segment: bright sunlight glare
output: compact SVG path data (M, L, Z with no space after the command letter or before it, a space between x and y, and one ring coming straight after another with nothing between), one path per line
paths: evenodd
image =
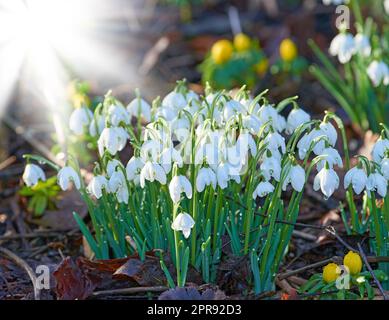
M40 103L51 111L53 115L66 112L67 104L66 92L70 78L87 76L98 72L106 77L119 77L124 71L120 63L120 58L114 49L96 36L104 18L104 13L108 4L102 0L0 0L0 90L2 97L0 104L0 117L4 112L17 86L21 81L28 89L30 94L39 99Z

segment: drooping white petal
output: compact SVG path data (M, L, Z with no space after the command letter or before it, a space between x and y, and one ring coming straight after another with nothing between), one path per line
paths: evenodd
M185 238L187 238L190 236L191 230L194 226L195 222L192 217L188 214L184 212L177 215L173 222L171 226L173 230L182 232Z
M270 193L271 193L274 191L274 187L270 182L266 181L262 182L260 182L256 188L253 193L253 199L255 199L258 197L264 197Z
M44 171L38 166L34 164L27 164L26 166L22 177L24 182L26 186L31 187L37 184L39 180L46 181L46 177Z
M58 172L57 177L57 179L58 183L63 191L68 190L70 187L71 182L73 182L74 186L78 189L80 189L81 185L81 183L80 178L75 170L71 167L67 166L68 167L64 167Z

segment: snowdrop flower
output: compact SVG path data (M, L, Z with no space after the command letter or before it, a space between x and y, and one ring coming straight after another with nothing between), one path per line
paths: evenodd
M116 155L117 152L123 150L126 144L128 137L128 133L121 127L111 127L109 128L105 128L101 134L98 140L98 147L100 156L102 156L105 148L112 155Z
M327 122L323 121L319 126L320 130L322 131L324 135L326 135L328 139L330 144L333 146L335 146L337 139L337 132L333 125L329 122ZM322 143L324 144L324 140ZM317 153L316 153L317 155L319 154ZM319 153L321 153L320 151Z
M121 171L117 171L115 172L114 172L109 180L108 184L110 192L115 194L117 199L119 203L123 203L127 204L129 199L129 193L126 179L123 172Z
M225 122L227 122L233 117L238 114L242 114L244 109L244 106L239 102L235 100L229 100L225 105L223 109L223 117Z
M381 163L381 171L384 177L389 181L389 158L384 158Z
M365 172L362 168L354 167L347 172L344 179L344 188L347 189L351 183L356 194L358 195L363 191L366 186L367 180L368 178Z
M69 119L69 127L72 132L77 135L82 135L84 132L85 127L89 126L89 125L93 118L93 113L88 109L84 107L82 107L74 110L71 115Z
M140 180L140 172L144 165L144 160L143 162L142 158L133 156L128 162L126 168L126 174L127 178L129 181L133 181L136 185L138 185Z
M385 86L389 85L389 68L387 64L385 62L381 61L377 61L375 60L369 65L367 69L367 73L372 82L375 87L378 87L382 82Z
M338 151L331 147L329 147L324 149L321 155L324 159L318 162L317 166L317 170L320 171L325 165L327 162L329 166L332 167L336 165L342 169L343 165L342 159Z
M279 182L281 173L281 164L280 159L279 159L272 154L271 155L270 157L266 156L262 163L261 162L260 169L262 170L262 174L268 182L272 177L277 181Z
M99 116L94 117L90 123L89 128L89 134L93 137L94 137L101 134L105 127L105 117L102 115L97 115Z
M156 116L157 119L162 118L169 122L173 120L176 116L177 118L177 111L174 109L170 107L167 107L163 106L159 108L158 108L155 116Z
M199 170L196 180L196 189L198 192L202 192L205 188L207 186L212 185L213 189L216 190L217 178L215 173L212 169L207 167L204 167Z
M311 119L310 115L300 108L293 108L291 112L289 114L287 118L286 133L291 134L301 125L310 121Z
M181 197L181 193L185 193L187 198L190 199L192 198L192 187L190 182L185 176L181 175L177 176L174 176L171 181L169 185L169 191L171 198L174 203L178 203L179 202Z
M148 122L152 121L151 120L151 108L150 104L145 101L144 99L140 98L135 98L128 104L127 109L128 114L129 113L130 117L134 117L137 118L141 116L142 117Z
M260 182L254 191L252 196L254 200L255 199L258 197L264 197L270 193L271 193L274 191L274 187L270 182L266 181L263 182Z
M380 174L376 172L375 173L371 173L368 177L366 185L366 188L369 192L368 191L368 196L370 196L370 192L372 192L377 191L378 194L383 198L386 196L387 192L388 185L388 181Z
M58 183L63 191L67 191L70 187L70 183L73 182L74 186L78 189L80 189L81 185L81 183L80 178L77 173L72 167L68 166L67 167L63 167L58 173L57 175L57 179Z
M336 36L335 36L330 45L329 52L332 56L337 56L338 58L340 63L344 64L350 61L355 52L355 43L354 39L352 35L348 33L340 33Z
M389 15L389 0L384 0L384 7L387 14Z
M284 181L283 180L282 190L285 191L288 184L291 184L294 190L301 192L303 189L305 182L305 172L303 168L299 165L295 165L290 168L290 169Z
M109 123L116 127L117 126L122 123L127 124L131 123L130 122L130 116L126 109L123 106L114 104L109 106L108 111L108 119Z
M377 163L380 163L384 157L386 151L389 150L389 140L380 138L375 144L372 151L372 156L373 160Z
M166 95L165 97L162 101L162 106L174 109L182 110L187 104L187 102L185 98L182 94L178 92L173 91Z
M220 163L216 170L217 181L219 186L221 189L225 189L228 185L228 181L230 180L230 168L228 164L226 163Z
M154 162L157 162L163 150L163 145L161 141L155 140L148 140L143 143L140 152L141 158L145 161L149 159L150 159Z
M272 127L279 132L281 132L285 129L286 125L286 121L285 118L278 114L277 110L273 107L270 105L263 105L259 110L259 117L260 121L264 124L270 120L271 126Z
M144 188L146 179L147 180L151 182L152 182L156 180L157 181L164 185L166 184L166 174L164 170L159 164L150 162L151 161L147 161L142 169L140 173L140 185L143 189Z
M191 230L194 226L195 225L195 221L193 219L189 214L184 212L177 215L173 222L171 226L172 229L176 231L182 231L183 234L186 239L190 236Z
M257 148L256 143L252 135L246 132L241 132L237 140L236 145L238 150L240 150L241 154L244 155L248 153L249 150L251 154L254 158L255 157L257 153Z
M371 47L370 42L368 37L360 33L356 35L354 39L355 41L355 46L356 52L362 53L361 54L365 57L369 57L371 53Z
M328 199L334 192L339 186L339 178L335 171L331 168L330 167L327 163L318 173L315 177L313 187L314 190L317 191L320 189L326 198Z
M98 176L94 176L88 185L87 189L89 193L90 193L98 199L100 199L102 195L102 191L103 189L108 190L108 181L105 177L101 175L96 175Z
M262 125L260 120L257 116L253 115L246 115L242 117L242 122L243 128L250 131L251 133L257 135L260 130Z
M179 151L177 151L174 147L170 147L163 150L160 157L160 163L164 169L167 174L171 171L172 163L176 163L180 169L183 165L183 159Z
M29 187L33 186L37 184L39 180L46 181L46 177L44 171L38 166L34 164L27 164L26 166L22 177L25 184Z
M286 152L285 138L280 135L279 133L275 132L271 132L265 137L264 142L267 143L267 149L272 150L277 150L280 148L283 154L284 153Z
M117 159L113 159L108 161L106 169L107 175L109 177L111 177L114 172L117 171L117 168L124 168L123 164L118 160Z
M324 136L324 133L319 129L316 128L310 132L305 134L299 141L297 145L299 156L299 157L302 161L306 156L306 155L310 148L314 140L320 138L318 137ZM320 140L314 145L313 150L316 155L321 154L325 147L325 144L323 140Z

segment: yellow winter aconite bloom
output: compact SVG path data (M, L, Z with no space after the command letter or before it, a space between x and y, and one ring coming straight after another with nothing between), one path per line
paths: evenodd
M248 50L251 46L251 41L250 37L245 34L241 33L240 33L236 35L235 35L233 43L236 50L239 52Z
M218 41L212 46L211 53L212 58L216 64L221 64L227 62L231 57L233 52L233 48L232 43L228 40L223 39L225 40L220 40Z
M337 272L338 265L334 263L328 263L323 269L323 278L324 282L329 283L334 281L338 278L339 274Z
M344 256L343 263L344 265L348 267L351 274L354 275L358 274L361 272L362 268L362 260L359 254L351 251L350 251Z
M267 71L269 66L269 62L267 58L263 58L259 63L255 65L255 71L260 75L264 75Z
M290 62L292 61L296 58L298 54L298 50L296 45L291 39L287 38L288 39L285 39L281 42L279 50L280 51L280 55L283 61Z

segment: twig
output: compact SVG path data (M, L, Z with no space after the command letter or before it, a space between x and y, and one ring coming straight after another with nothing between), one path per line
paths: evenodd
M299 268L298 269L283 273L278 275L278 278L281 280L285 279L289 277L297 274L304 271L315 268L321 267L331 262L335 262L339 260L341 258L334 256L336 257L334 257L327 259Z
M317 239L317 237L313 235L300 231L296 230L293 230L292 235L293 233L293 236L309 241L316 241Z
M360 243L358 242L357 244L359 252L368 270L372 276L376 284L384 299L384 300L388 300L388 298L386 295L384 290L383 289L381 284L374 273L374 272L371 267L366 256Z
M334 227L332 226L326 226L324 230L328 233L335 237L341 244L351 251L352 251L356 252L357 250L351 246L340 237L337 233Z
M1 247L0 248L0 253L8 257L12 260L18 265L25 270L27 274L28 274L33 285L34 292L34 296L35 300L40 300L40 290L37 288L36 283L36 277L34 272L31 268L25 261L9 250L5 248Z
M114 289L110 290L96 291L92 293L92 296L110 295L121 294L132 294L148 292L162 292L167 290L170 288L163 286L156 286L152 287L138 287L128 288Z

